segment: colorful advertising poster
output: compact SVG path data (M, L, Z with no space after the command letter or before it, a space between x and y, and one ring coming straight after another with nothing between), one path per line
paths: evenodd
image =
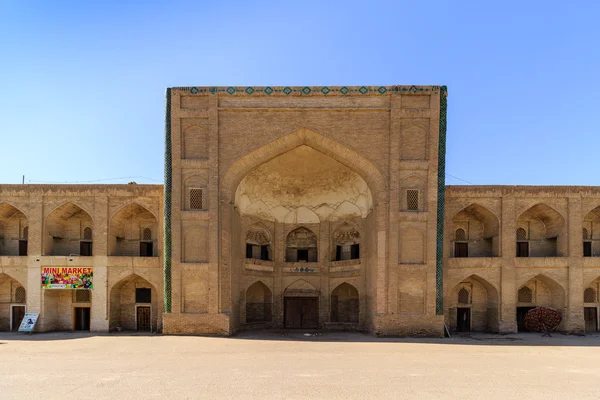
M93 268L75 267L42 267L42 272L41 276L42 282L41 287L47 289L93 289Z
M38 319L39 315L39 313L26 313L19 327L18 331L21 332L32 332Z

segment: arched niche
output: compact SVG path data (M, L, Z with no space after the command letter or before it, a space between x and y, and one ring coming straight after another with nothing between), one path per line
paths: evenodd
M354 286L345 282L336 287L331 294L331 312L330 316L331 322L346 323L352 323L357 324L359 321L359 292Z
M525 256L534 257L549 257L562 256L566 255L568 246L565 228L565 219L561 214L551 207L542 203L538 203L525 211L518 217L517 224L517 230L522 229L526 232L527 240L518 241L524 244L517 244L517 256L521 257Z
M318 262L318 240L316 235L308 229L303 227L300 227L295 229L286 236L286 255L285 262Z
M583 221L582 234L583 232L583 252L586 257L600 257L600 206L597 206L586 214Z
M360 231L353 225L346 222L336 228L332 235L332 250L331 259L334 261L338 261L360 259Z
M111 217L109 227L109 254L112 256L136 256L151 257L158 256L158 222L155 216L149 210L137 203L134 202L124 206Z
M8 202L2 202L0 205L0 256L26 256L28 244L28 220L26 215L20 210Z
M93 232L93 220L90 214L79 206L71 202L67 202L59 206L49 213L45 220L44 239L44 255L63 256L75 255L88 256L93 256L92 240L86 238L84 232Z
M526 330L524 324L525 314L531 309L537 307L548 307L553 308L560 312L563 316L564 322L566 307L566 294L563 286L553 279L543 274L539 274L520 285L517 291L517 322L519 331ZM560 324L558 330L562 329L563 323Z
M486 331L497 332L499 328L498 319L498 312L499 298L497 288L485 279L477 275L472 275L463 279L453 287L445 301L447 305L447 311L448 325L452 331L471 332L481 332Z
M114 284L110 291L110 307L109 328L111 331L116 329L154 332L159 329L160 321L160 316L162 312L159 301L159 293L154 285L142 277L136 274L130 274Z
M245 255L246 259L253 259L267 261L271 261L273 256L272 235L266 226L259 222L251 225L245 232Z
M478 204L472 204L459 211L452 219L452 224L449 231L453 234L451 255L455 257L497 257L499 254L499 220L490 210L483 206Z
M271 290L266 285L259 280L246 289L246 304L245 311L247 324L271 322L272 320L272 304L273 298Z

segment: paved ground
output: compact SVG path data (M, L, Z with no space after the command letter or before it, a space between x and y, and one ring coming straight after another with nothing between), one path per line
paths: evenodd
M125 334L100 336L62 333L28 335L22 334L0 334L0 399L210 399L450 399L600 399L600 336L575 337L556 334L551 338L541 338L538 334L506 336L483 335L459 339L383 339L355 333L326 333L319 336L305 336L301 333L266 332L241 335L234 338L188 337Z

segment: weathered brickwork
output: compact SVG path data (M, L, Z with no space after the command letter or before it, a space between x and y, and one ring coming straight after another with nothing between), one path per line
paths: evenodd
M0 330L10 330L21 306L40 314L39 331L76 329L81 308L90 308L90 329L94 331L149 329L170 334L232 334L243 329L282 328L363 330L380 335L443 335L445 324L449 331L516 332L526 311L538 305L556 308L564 315L559 330L578 333L598 330L600 281L600 221L600 187L449 186L445 189L443 244L443 291L436 288L437 226L439 190L438 175L445 152L440 146L440 126L446 126L439 109L446 90L435 86L388 86L384 87L249 87L173 88L168 91L166 188L160 185L0 185ZM94 267L94 288L86 297L71 290L41 289L40 268L47 266ZM171 258L162 259L168 249Z

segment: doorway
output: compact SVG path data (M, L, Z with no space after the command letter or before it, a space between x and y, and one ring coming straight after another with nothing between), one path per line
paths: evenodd
M90 319L91 313L89 307L74 307L74 331L90 331Z
M20 325L25 315L26 307L23 305L15 305L11 306L11 331L18 331Z
M137 331L146 332L151 332L151 306L136 306L136 327Z
M153 255L153 243L151 242L140 242L140 257L152 257Z
M527 328L525 326L525 316L527 312L535 308L536 307L517 307L517 322L518 332L528 332Z
M317 329L319 320L318 309L318 297L284 297L285 302L284 313L285 328L300 329Z
M471 308L457 308L457 332L471 332Z
M597 309L596 307L584 307L585 332L587 333L598 332Z

